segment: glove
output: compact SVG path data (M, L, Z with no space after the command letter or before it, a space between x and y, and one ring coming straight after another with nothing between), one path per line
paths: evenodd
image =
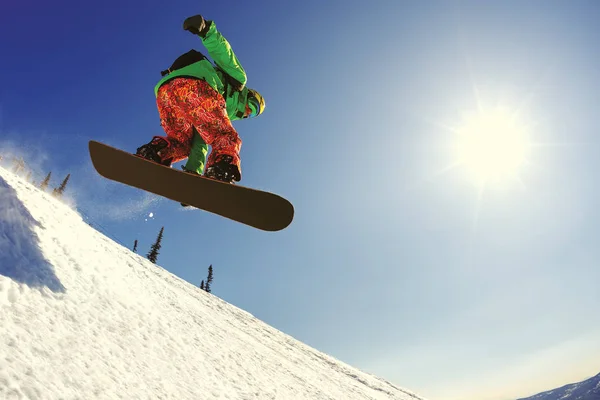
M212 23L213 22L209 20L205 20L201 15L197 15L190 17L186 18L183 24L183 29L193 34L199 35L202 37L204 37L208 31Z

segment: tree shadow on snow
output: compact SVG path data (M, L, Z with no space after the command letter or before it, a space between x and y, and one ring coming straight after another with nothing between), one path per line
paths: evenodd
M39 244L39 240L34 228L41 225L32 216L19 199L15 190L0 176L0 274L31 287L46 287L55 292L64 292L65 288L55 274L52 266L45 258Z

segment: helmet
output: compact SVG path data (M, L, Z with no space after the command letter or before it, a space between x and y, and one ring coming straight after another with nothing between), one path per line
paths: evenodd
M248 104L252 112L250 116L254 117L262 114L265 108L265 101L260 93L253 89L248 89Z

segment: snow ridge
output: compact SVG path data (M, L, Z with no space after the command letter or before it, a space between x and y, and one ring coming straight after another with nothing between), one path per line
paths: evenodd
M31 286L45 286L54 291L63 291L64 289L54 274L52 266L46 261L39 246L38 239L34 229L42 226L31 215L19 200L14 189L0 176L0 274Z
M537 394L530 397L519 399L517 400L600 400L600 374L595 376L581 382L566 385L559 388Z
M54 197L41 191L5 169L0 168L0 398L49 399L298 399L338 400L371 399L419 400L423 398L373 375L365 373L316 350L277 330L244 311L190 284L104 236L85 223L80 215Z

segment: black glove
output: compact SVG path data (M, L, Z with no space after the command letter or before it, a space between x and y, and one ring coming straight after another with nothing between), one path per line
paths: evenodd
M201 15L194 15L196 16L189 17L184 21L183 25L183 29L188 31L194 34L204 37L208 31L212 23L213 22L209 20L205 20Z

